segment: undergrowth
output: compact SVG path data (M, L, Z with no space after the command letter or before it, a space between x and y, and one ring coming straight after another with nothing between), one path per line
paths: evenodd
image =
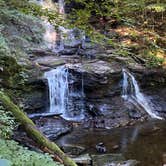
M20 146L18 143L12 140L6 140L0 139L0 157L1 159L5 159L7 160L9 164L7 165L12 166L59 166L61 165L53 161L51 157L47 154L43 154L32 151L29 150L25 147ZM5 166L4 164L3 166Z
M13 133L13 131L17 126L18 125L13 117L10 113L11 112L6 111L3 106L0 105L0 166L63 166L53 161L53 159L47 154L43 154L28 150L28 148L20 145L15 141L10 139Z

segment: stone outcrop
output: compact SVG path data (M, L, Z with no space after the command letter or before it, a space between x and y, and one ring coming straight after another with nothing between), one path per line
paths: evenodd
M24 14L17 13L17 17L13 17L13 13L10 11L6 10L0 13L1 22L4 26L1 30L3 37L5 37L7 42L4 46L6 52L11 55L11 49L19 57L14 57L14 63L18 63L29 71L22 74L21 69L18 70L17 78L28 76L28 81L20 97L20 104L27 113L35 113L44 112L48 106L48 93L47 82L43 77L43 73L56 67L62 65L68 67L70 75L72 75L70 86L78 90L78 96L71 96L70 105L69 104L70 111L74 114L81 109L80 105L83 103L84 107L85 120L84 127L109 128L134 124L137 120L141 121L146 120L148 116L144 111L140 111L134 106L125 102L121 97L122 89L122 68L127 68L131 71L138 81L142 90L144 91L147 96L151 96L151 99L154 105L158 105L158 111L164 118L166 113L165 102L166 97L165 94L165 89L166 75L165 70L157 69L147 69L137 56L134 55L130 56L121 56L116 49L109 46L102 47L98 44L92 44L87 37L84 45L81 45L81 39L76 45L64 45L65 49L59 52L54 52L50 50L44 45L43 38L44 29L41 21L29 16L25 16ZM7 81L10 81L16 84L12 77L10 80L6 80L2 76L0 83L6 84ZM0 72L4 75L5 69L2 65ZM80 97L79 92L80 94L82 89L84 93L84 97ZM17 88L21 88L18 84ZM17 31L21 28L21 31ZM77 29L72 31L78 31Z
M164 70L155 69L155 70L148 69L134 61L131 57L121 57L117 55L114 55L114 50L106 50L105 53L100 53L101 50L99 51L92 56L96 58L88 59L79 55L62 55L52 54L48 53L48 57L46 52L34 58L32 58L33 62L38 64L38 68L43 72L55 68L60 65L65 65L69 70L70 76L72 76L71 81L73 85L69 85L78 89L78 93L81 93L80 89L83 83L83 90L85 95L83 99L85 107L84 108L85 119L83 125L84 127L89 128L93 127L98 128L111 128L129 125L133 125L137 121L143 121L150 117L143 111L138 110L134 105L127 103L123 100L121 96L122 92L122 68L127 68L134 74L136 78L139 82L141 87L145 92L146 95L150 94L153 98L151 100L156 104L155 100L160 103L160 107L157 111L165 117L165 95L156 95L154 88L160 84L161 90L165 82ZM70 102L70 111L75 111L81 109L80 105L82 104L82 98L75 96ZM47 86L47 82L45 85Z

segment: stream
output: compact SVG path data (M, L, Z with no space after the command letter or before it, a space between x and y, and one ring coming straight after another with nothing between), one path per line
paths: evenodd
M86 149L84 153L95 154L99 154L96 149L95 146L100 142L104 143L104 145L106 148L106 153L115 153L117 154L122 153L125 157L127 159L135 159L140 162L139 166L162 166L163 156L165 154L166 150L165 137L166 139L166 122L164 121L160 121L155 120L148 122L135 125L136 126L115 129L109 130L105 130L99 129L101 130L93 129L82 129L78 128L76 129L71 133L62 137L58 140L57 141L59 145L76 145L84 147Z
M138 80L134 73L127 68L120 64L117 69L117 63L110 64L104 61L99 60L93 61L88 61L85 65L81 62L75 64L65 63L62 65L50 68L44 72L42 79L45 80L48 102L48 106L45 110L45 112L28 115L33 118L36 117L42 121L42 117L49 120L43 120L42 126L38 125L45 131L50 134L50 138L54 141L61 147L68 145L77 146L81 146L84 150L81 154L116 154L122 154L125 158L125 160L133 159L138 161L140 166L161 166L166 155L166 142L165 144L166 133L165 110L161 107L154 104L154 100L142 90ZM59 27L60 42L58 47L56 47L56 34L52 29L53 27L45 21L47 30L45 36L48 46L54 52L59 52L68 49L74 48L80 44L85 45L85 35L78 30L79 34L79 39L74 35L75 29L67 29L63 27ZM59 13L65 16L64 0L58 0L59 9ZM64 128L63 132L58 135L58 139L54 134L54 128L58 131ZM103 152L100 153L96 148L100 143L104 148ZM54 122L60 117L60 124ZM73 129L67 129L69 126ZM122 165L125 166L133 166L131 165ZM67 37L63 35L67 33ZM111 166L108 162L107 166ZM90 125L88 126L89 121L90 121ZM79 56L74 54L73 56ZM64 124L68 126L63 126ZM45 123L46 125L44 130Z
M87 127L79 125L74 126L71 132L62 136L58 139L54 140L60 147L64 147L69 145L76 147L82 146L85 150L80 154L88 154L92 155L97 154L121 154L128 160L132 159L140 162L139 166L157 166L162 165L163 159L164 154L165 156L166 148L165 140L166 134L166 122L155 112L155 108L147 96L144 95L141 91L137 81L133 75L128 71L122 68L122 82L121 97L126 105L129 103L135 106L139 110L149 115L150 120L146 122L139 122L132 126L128 126L110 129L95 128L91 127ZM79 122L81 123L85 120L86 122L86 113L85 106L79 107L79 109L74 109L79 106L75 106L72 110L69 105L74 105L74 100L71 100L72 95L81 96L77 98L79 105L85 96L83 89L84 84L80 85L80 89L74 88L73 79L72 81L73 75L68 71L67 64L66 67L64 66L59 67L50 71L46 72L44 76L48 80L49 98L50 104L48 112L51 113L61 113L61 117L66 120L76 124ZM105 149L104 152L99 152L96 148L96 146L101 143L102 143ZM105 108L105 112L108 112L107 108ZM85 100L83 104L86 104ZM83 80L80 82L84 82ZM75 89L74 91L71 89Z

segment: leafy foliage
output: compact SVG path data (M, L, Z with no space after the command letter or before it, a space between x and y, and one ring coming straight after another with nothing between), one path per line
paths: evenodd
M147 58L146 65L147 67L152 68L157 67L162 65L164 61L164 58L157 57L154 53L149 53L148 55L147 53L146 60Z
M1 114L0 119L0 138L10 138L13 132L13 129L17 126L14 120L14 119L10 113L5 110L1 105L0 107L0 116Z
M17 142L9 140L4 140L0 139L0 158L2 159L6 159L10 161L11 162L11 166L46 166L63 166L59 164L55 162L54 162L48 154L42 154L31 151L30 151L26 148L19 145L18 144Z
M162 3L158 3L156 4L151 4L147 6L146 5L146 9L153 10L156 12L164 12L166 9L166 5Z
M9 55L10 54L10 50L6 41L4 37L0 34L0 56L5 55ZM0 30L4 27L1 25L0 28Z
M28 65L29 63L27 56L27 49L31 48L33 46L39 45L42 41L43 37L43 33L44 31L42 27L41 21L35 17L28 15L26 15L14 9L15 10L10 10L9 7L5 7L3 6L0 10L0 70L1 68L0 73L1 84L2 84L8 87L14 87L18 86L20 87L23 85L27 78L26 70L24 69L23 65ZM1 3L0 3L1 6L3 4ZM5 4L3 5L6 5L6 1Z
M25 0L17 1L19 0L12 0L8 1L0 0L0 6L4 7L10 10L17 10L21 12L32 16L39 17L43 17L45 18L56 27L58 27L58 25L62 25L63 24L63 20L61 16L60 16L58 11L56 7L52 9L44 8L43 8L37 4L33 1Z

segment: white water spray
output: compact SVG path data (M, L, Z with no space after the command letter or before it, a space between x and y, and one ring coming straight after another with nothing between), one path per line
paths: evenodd
M75 91L69 88L70 81L69 80L69 75L68 68L65 66L61 66L54 69L45 73L44 76L47 80L48 81L49 95L49 114L61 114L61 115L64 119L69 120L79 121L83 119L84 119L84 105L82 99L83 92ZM82 104L78 107L82 109L79 109L75 108L73 98L71 97L79 97L80 99L80 104ZM81 94L80 98L79 95L79 94ZM72 105L72 109L71 107Z
M45 73L44 76L48 81L49 93L49 99L50 105L49 112L51 113L55 112L56 113L60 113L64 115L67 109L68 101L69 90L68 85L68 69L62 66L63 67L59 67L56 69L54 69Z
M153 109L150 104L150 101L147 100L143 93L141 93L137 82L133 75L127 71L128 70L123 69L123 88L122 95L123 99L133 104L138 108L140 109L144 109L152 118L161 119L162 119L162 118L154 113Z
M59 9L59 13L63 15L65 15L65 6L64 8L65 5L64 0L58 0Z
M54 26L53 25L49 23L47 19L44 19L43 23L44 29L45 27L45 32L43 38L44 36L45 45L46 45L48 49L50 49L55 52L56 50L57 33L55 30ZM55 4L51 1L53 0L46 0L48 1L40 0L36 2L44 9L53 9L55 8Z
M59 51L60 51L64 50L65 46L69 46L70 47L75 46L81 43L82 45L86 45L84 44L85 38L85 34L78 29L77 28L73 29L66 28L62 26L59 26L60 36L60 40ZM65 20L66 16L65 9L65 1L63 0L58 0L59 12L61 14L63 19ZM77 36L76 34L77 32Z
M77 28L73 29L66 28L62 26L59 26L59 32L57 33L53 25L48 22L48 20L44 20L43 23L43 24L45 28L44 40L47 47L48 48L55 52L63 51L65 48L65 46L67 46L71 47L79 45L81 43L83 47L85 42L85 34ZM53 9L53 11L56 7L55 8L55 3L52 2L52 0L38 0L37 3L45 9ZM58 0L58 9L59 13L64 21L65 21L66 17L65 8L65 1L63 0ZM59 44L57 44L57 42L59 39Z

